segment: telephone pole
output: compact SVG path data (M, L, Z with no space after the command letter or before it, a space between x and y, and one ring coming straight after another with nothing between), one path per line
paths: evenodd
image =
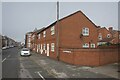
M56 34L57 32L56 36L57 34L56 39L57 37L56 42L57 42L56 46L57 58L58 62L59 60L59 2L57 0L57 24L56 22L57 26L57 30Z

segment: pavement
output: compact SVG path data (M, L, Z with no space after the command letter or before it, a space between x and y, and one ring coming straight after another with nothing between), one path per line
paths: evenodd
M48 73L52 75L56 78L111 78L116 79L120 78L118 76L119 73L117 72L118 66L117 68L117 64L113 64L97 67L93 67L81 66L77 66L69 64L59 61L53 59L43 55L37 54L39 53L33 53L32 51L32 56L30 56L30 59L34 61L36 63L41 67L46 70L47 70Z
M120 72L118 72L118 63L112 63L114 64L110 64L97 67L91 68L90 67L89 71L102 74L107 75L111 77L113 77L119 79L120 79L119 75L120 77Z

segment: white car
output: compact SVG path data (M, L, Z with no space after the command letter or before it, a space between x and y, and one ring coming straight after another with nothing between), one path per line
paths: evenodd
M30 55L30 50L27 48L22 48L20 55L23 56L30 56L31 54Z

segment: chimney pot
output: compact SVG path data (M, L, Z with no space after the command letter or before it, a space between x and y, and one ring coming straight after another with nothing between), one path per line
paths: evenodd
M110 32L113 30L113 27L110 27L108 28Z

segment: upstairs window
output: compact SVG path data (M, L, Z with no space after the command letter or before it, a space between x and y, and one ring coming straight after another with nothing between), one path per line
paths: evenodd
M89 36L89 28L83 28L82 31L83 36Z
M100 32L98 38L100 40L102 40L102 34Z
M107 38L110 38L110 34L107 34Z
M29 48L30 48L31 44L32 43L27 43Z
M53 44L55 43L51 43L51 51L54 52L55 45Z
M33 41L35 39L35 35L33 35L32 37Z
M89 44L88 43L84 43L86 44L83 44L83 48L89 48Z
M28 37L31 37L31 34L28 34Z
M31 38L28 38L28 42L30 43L31 42Z
M54 35L55 34L55 30L54 26L52 27L51 28L51 35Z
M46 37L46 31L43 32L43 37Z
M40 34L38 34L38 39L40 39Z

